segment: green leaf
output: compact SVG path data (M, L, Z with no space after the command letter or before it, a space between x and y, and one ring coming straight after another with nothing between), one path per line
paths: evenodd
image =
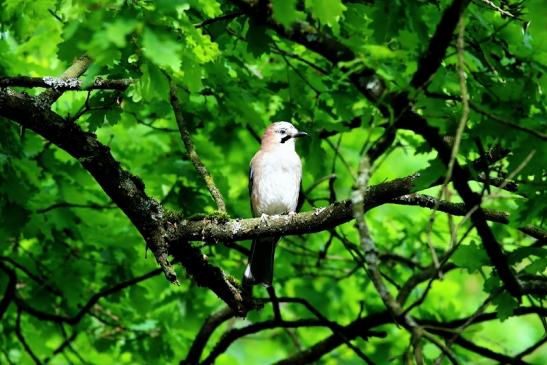
M429 161L429 166L425 169L420 171L418 176L415 180L414 185L413 192L415 192L428 188L435 182L441 178L446 174L446 167L444 163L438 159L434 159Z
M509 254L509 263L512 265L519 264L523 260L532 256L543 258L547 257L547 249L542 247L520 247L515 250Z
M518 301L512 296L505 291L494 297L492 301L497 307L496 309L497 313L497 317L502 321L504 321L512 315L514 311L518 306Z
M200 91L203 87L202 78L202 67L190 59L185 57L183 60L183 67L184 73L182 77L182 81L191 92L196 92Z
M531 274L543 274L547 268L547 257L546 259L544 255L542 258L534 260L534 261L525 267L523 269L524 272Z
M296 10L297 0L272 0L273 14L274 19L281 24L286 27L291 26L294 22L305 19L305 14L302 12Z
M118 19L114 22L106 25L105 27L106 37L109 41L113 43L118 47L125 47L126 43L126 36L135 29L136 25L135 20L122 18L123 19Z
M246 34L245 38L247 41L247 49L254 57L258 57L267 52L270 48L271 38L267 33L267 28L262 25L256 24L252 21L249 21L249 28Z
M484 285L484 290L489 293L494 293L497 289L501 288L501 282L498 276L494 275L491 275L485 280Z
M143 51L146 57L153 63L161 67L167 67L174 71L180 71L182 45L174 39L174 37L169 33L159 30L147 27L144 31L143 38Z
M332 27L337 24L339 20L346 8L341 0L306 0L305 3L307 9L310 10L314 17L318 19L322 24L328 25Z
M481 268L481 267L489 264L489 260L487 255L481 246L475 243L472 243L468 245L461 245L452 256L452 260L456 265L460 267L467 268L469 272L474 272Z

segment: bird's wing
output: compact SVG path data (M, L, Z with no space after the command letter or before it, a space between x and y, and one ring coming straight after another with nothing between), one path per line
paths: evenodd
M251 209L252 214L254 215L253 203L252 194L254 181L254 177L253 164L251 159L251 162L249 166L249 175L248 186L249 194L250 200L249 198Z
M252 194L253 184L253 178L254 174L253 173L253 169L252 164L250 164L249 169L249 180L248 182L249 196Z

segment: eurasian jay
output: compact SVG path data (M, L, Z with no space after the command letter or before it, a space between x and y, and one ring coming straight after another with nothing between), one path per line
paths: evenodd
M302 171L301 160L295 149L295 139L307 135L307 133L298 131L290 122L275 122L267 128L261 140L261 148L254 156L250 163L249 184L252 214L256 217L260 216L263 222L267 223L267 217L273 215L287 214L291 215L296 212L299 200ZM250 259L244 274L244 281L249 284L262 284L267 287L271 286L273 275L273 268L275 249L280 236L258 237L252 243Z

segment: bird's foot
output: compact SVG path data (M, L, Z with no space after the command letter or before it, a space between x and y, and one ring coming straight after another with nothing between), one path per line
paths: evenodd
M269 224L268 220L270 216L264 213L262 213L260 217L260 220L261 224L268 226L269 226Z
M297 213L293 211L292 211L288 213L288 219L290 223L294 222L295 217Z

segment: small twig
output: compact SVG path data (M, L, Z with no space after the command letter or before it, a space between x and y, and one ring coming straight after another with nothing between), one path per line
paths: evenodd
M44 208L37 209L35 212L38 214L43 214L55 209L64 208L84 208L97 210L112 209L118 208L112 203L107 204L103 205L94 203L82 204L73 203L65 202L60 202L51 205Z
M534 148L524 159L510 174L506 176L503 182L499 187L499 189L504 189L505 186L510 183L517 174L525 167L526 167L536 152Z
M541 339L534 344L522 351L514 357L517 359L521 359L526 356L529 355L539 348L545 343L547 342L547 335L544 335Z
M501 14L508 17L515 19L520 20L520 18L505 10L500 7L489 0L482 0L483 2Z
M349 164L343 156L338 153L338 150L336 146L327 138L325 140L339 158L339 159L342 163L354 181L357 179L353 170Z
M463 17L461 17L458 27L458 35L456 43L457 53L457 72L459 77L462 106L462 111L461 115L454 139L450 159L448 163L446 175L438 194L437 199L440 199L447 188L448 184L452 178L454 166L459 149L463 133L469 114L469 96L467 87L465 71L464 48L464 38L465 22ZM433 209L428 225L427 234L427 240L435 266L439 269L439 262L433 246L431 235L432 232L435 214L438 208L436 205Z
M293 70L300 79L314 91L317 95L321 94L321 91L320 91L310 83L302 73L296 67L291 64L287 57L284 53L280 53L281 56L285 62L287 66Z
M217 22L231 20L240 16L243 15L243 12L236 12L232 13L226 14L213 18L204 20L200 23L194 25L194 27L198 29Z
M524 126L520 124L509 121L493 113L487 111L483 109L475 103L470 103L470 108L479 113L487 117L496 122L510 127L530 134L542 140L547 140L547 134L541 132Z
M57 20L63 24L65 24L65 22L60 16L56 14L54 10L50 8L48 8L48 12Z
M170 78L170 100L181 137L186 149L188 157L192 162L197 171L202 178L217 206L218 211L222 213L226 213L226 208L224 200L221 193L215 184L213 178L210 174L197 153L191 139L189 131L180 106L180 102L176 94L177 90L176 86Z
M198 363L202 353L213 332L222 324L234 316L233 310L229 307L225 307L220 310L211 314L205 321L201 328L194 338L194 339L185 359L181 361L181 365L187 364L192 365Z
M522 126L522 125L505 119L499 116L484 109L474 102L470 100L469 103L469 107L476 112L487 117L496 122L527 133L539 138L543 140L547 140L547 134L538 131L528 127ZM456 101L460 102L461 98L457 96L440 93L425 91L424 94L429 97L437 99Z
M19 306L17 308L17 312L15 328L15 332L18 339L21 343L25 350L37 365L41 365L42 363L40 360L32 350L29 345L26 341L22 333L21 326L21 316L22 310Z
M443 355L447 356L452 363L453 364L458 365L459 363L456 357L450 349L449 346L442 342L432 335L426 332L422 335L426 338L440 349L442 353L443 354L441 356L445 357Z
M306 59L294 53L288 52L284 50L282 50L275 42L274 44L275 48L273 49L273 53L286 56L292 58L301 62L314 69L323 74L328 75L329 71Z
M59 323L76 324L80 322L83 317L87 314L100 299L120 291L128 287L158 275L163 271L160 269L156 269L145 274L117 284L111 287L105 288L95 294L82 306L78 313L71 317L61 315L54 313L44 312L33 307L28 304L20 298L16 296L14 298L18 308L24 311L30 315L44 321L49 321Z
M68 347L76 338L78 334L79 333L74 330L73 330L72 334L64 339L64 340L53 352L50 356L45 358L44 360L44 364L46 364L50 362L54 357L60 353L64 352L65 348L69 348ZM65 330L64 332L63 330L63 334L66 334ZM59 324L60 327L64 324Z
M275 290L273 286L269 286L268 288L267 286L267 291L270 297L272 305L274 316L274 320L280 322L284 321L283 320L281 316L280 307L279 302L276 295Z
M469 317L466 321L456 328L452 337L448 339L446 344L447 348L451 346L454 341L459 337L460 337L462 332L464 331L466 327L473 323L477 317L481 315L486 310L494 296L498 294L498 291L490 295L475 312L474 314ZM434 365L440 365L446 353L444 352L439 356L434 363Z

